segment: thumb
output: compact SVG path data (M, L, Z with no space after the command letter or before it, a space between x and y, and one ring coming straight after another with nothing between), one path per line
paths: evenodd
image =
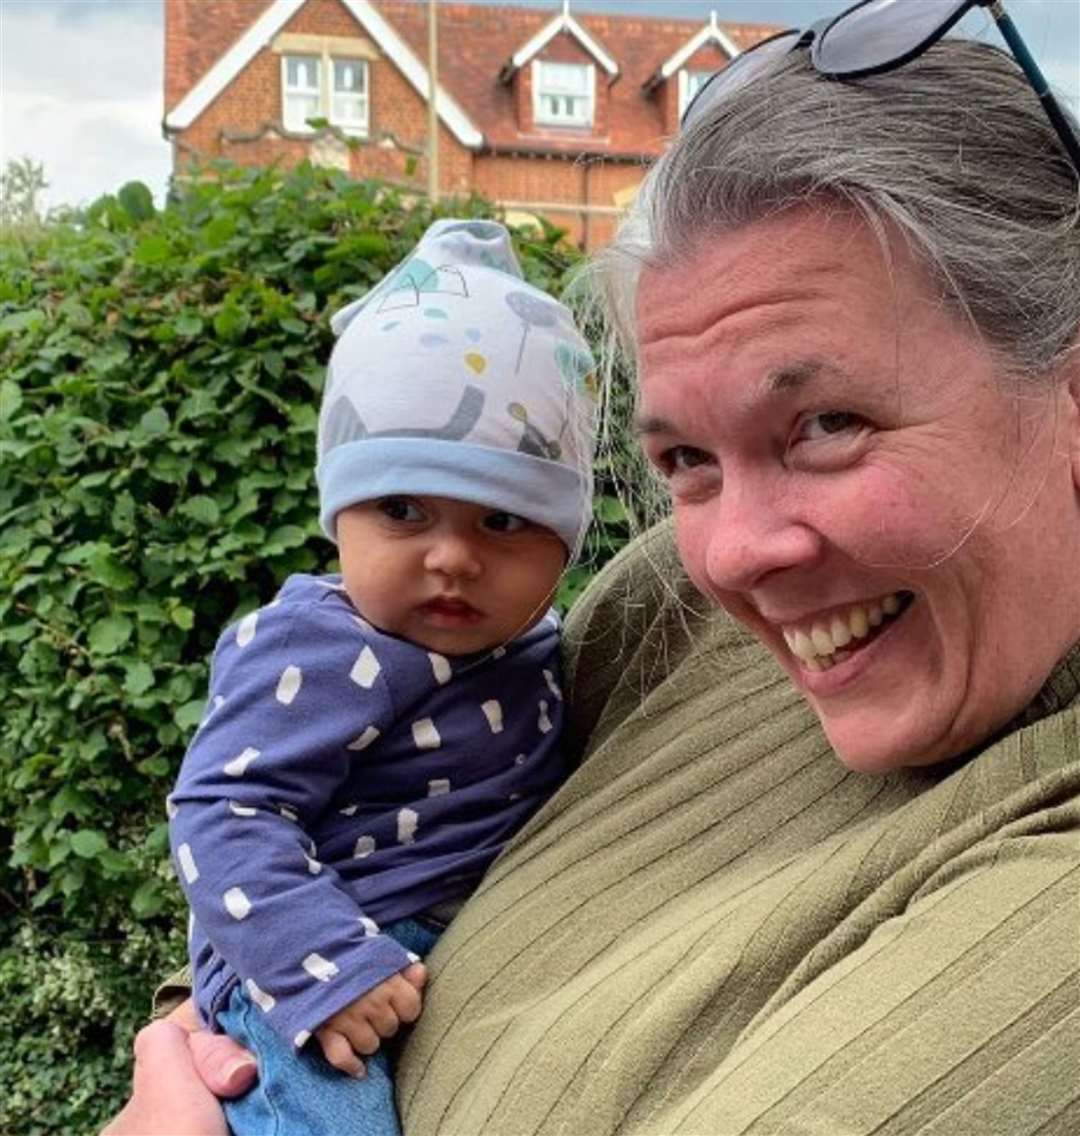
M206 1030L199 1030L189 1035L188 1043L196 1069L203 1083L217 1097L235 1097L246 1091L257 1079L257 1063L250 1053L226 1035L212 1033Z
M420 991L426 984L428 980L428 972L427 967L423 964L418 962L411 964L399 973L415 988Z

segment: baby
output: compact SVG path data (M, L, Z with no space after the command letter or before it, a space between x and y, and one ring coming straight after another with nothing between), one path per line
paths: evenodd
M367 296L340 311L319 424L317 475L322 526L338 547L342 576L292 576L271 603L224 631L214 652L209 705L168 802L173 853L192 912L191 948L197 1004L204 1018L256 1053L261 1077L252 1092L225 1107L237 1136L397 1133L392 1081L380 1043L419 1015L425 971L419 961L495 857L563 779L557 617L548 607L563 568L578 550L591 514L591 357L566 308L524 282L505 229L489 221L435 222L412 255Z

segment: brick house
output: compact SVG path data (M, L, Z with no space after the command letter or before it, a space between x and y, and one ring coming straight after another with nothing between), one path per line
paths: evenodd
M480 192L514 214L544 215L588 248L609 240L619 212L632 197L646 163L659 154L677 127L680 111L706 76L776 29L762 26L695 22L640 15L571 14L569 3L550 11L441 2L437 10L438 181L443 195ZM165 134L172 144L174 170L180 174L193 157L226 157L245 164L294 163L305 158L346 169L355 176L382 176L420 189L427 183L428 5L420 0L165 0Z

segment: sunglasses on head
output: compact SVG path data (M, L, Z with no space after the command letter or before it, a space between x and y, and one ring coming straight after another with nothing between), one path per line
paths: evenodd
M774 35L742 53L704 83L684 113L681 125L685 128L734 91L767 70L780 56L801 48L808 48L812 66L823 76L844 80L869 76L902 67L940 40L967 12L976 7L987 7L1012 53L1039 98L1045 112L1078 173L1080 169L1080 144L1010 17L1006 13L1000 0L861 0L834 18L821 20L802 30L791 29Z

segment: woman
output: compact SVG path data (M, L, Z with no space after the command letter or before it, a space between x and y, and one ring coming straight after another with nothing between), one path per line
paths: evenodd
M585 755L581 768L499 862L438 947L424 1013L401 1058L400 1103L406 1133L528 1134L1063 1133L1080 1129L1078 997L1080 916L1080 237L1076 172L1023 77L1009 59L986 47L950 42L872 79L830 82L801 49L770 61L766 73L710 96L648 178L633 215L596 268L608 308L638 362L642 445L671 492L675 525L642 539L603 573L571 621L569 692ZM163 1025L144 1038L135 1098L110 1132L180 1131L170 1106L209 1109L197 1132L217 1124L180 1032Z

